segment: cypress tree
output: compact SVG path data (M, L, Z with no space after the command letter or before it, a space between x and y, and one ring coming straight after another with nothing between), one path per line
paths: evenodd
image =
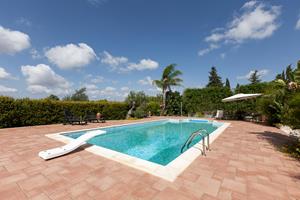
M286 76L284 70L283 70L281 75L282 79L282 80L286 81Z
M251 74L248 80L249 80L251 84L255 84L261 82L260 77L257 70L256 70L252 73Z
M300 83L300 59L297 64L297 67L294 72L294 77L295 83L296 81L299 85Z
M285 75L286 73L286 80L287 82L291 82L294 81L293 72L291 65L289 65L288 67L287 65L286 71Z
M237 84L234 91L236 92L234 93L239 93L240 85L238 82Z
M231 88L230 83L228 78L226 78L225 88L226 87L228 87L230 89Z
M207 87L223 87L223 85L222 80L220 76L218 76L216 68L213 66L211 69L210 73L209 71L209 81L207 85Z

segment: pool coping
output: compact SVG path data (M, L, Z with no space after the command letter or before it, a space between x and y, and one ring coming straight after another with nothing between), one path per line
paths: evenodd
M169 163L165 166L149 161L148 161L135 157L103 147L93 145L84 149L85 150L92 153L120 163L148 173L168 181L172 182L193 162L198 156L202 155L202 139L196 144L187 150L175 159ZM153 122L164 121L172 118L167 119L153 120L148 122L142 121L144 122L129 123L117 125L99 127L95 128L55 133L53 134L47 134L44 136L64 143L68 143L74 140L74 139L63 135L63 134L82 131L86 131L100 129L123 126L139 124ZM220 123L224 123L209 135L209 143L212 144L217 137L230 125L230 123L222 122ZM205 120L207 119L193 118L183 118L190 120ZM218 121L213 120L212 123L216 122L219 123Z

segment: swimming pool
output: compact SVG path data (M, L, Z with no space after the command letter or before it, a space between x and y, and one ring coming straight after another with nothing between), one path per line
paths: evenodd
M106 148L132 156L165 166L176 158L181 154L181 148L192 133L200 129L204 129L207 133L211 133L218 128L221 124L214 124L206 120L162 120L164 121L152 122L123 126L106 128L102 128L106 133L95 137L89 140L88 143ZM74 139L87 132L81 131L79 132L69 133L65 134L65 135ZM203 137L199 135L194 138L190 146L190 147L199 142Z
M182 173L196 158L201 155L203 151L202 141L202 136L197 136L193 141L188 149L181 153L181 148L189 136L195 131L201 129L205 129L209 135L209 145L231 124L226 123L201 119L189 118L185 119L167 119L148 122L137 122L129 124L117 125L76 131L55 133L45 135L52 139L66 143L70 143L75 139L91 130L103 130L106 132L87 141L91 146L85 148L85 150L97 155L146 172L169 181L174 181L180 173Z

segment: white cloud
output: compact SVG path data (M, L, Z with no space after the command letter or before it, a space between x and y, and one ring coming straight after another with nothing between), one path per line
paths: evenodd
M220 56L222 59L225 59L226 55L226 53L221 53Z
M9 79L13 78L11 74L7 72L4 68L0 67L0 79Z
M155 86L151 87L153 88L148 88L147 90L150 94L151 95L156 95L161 93L162 91L162 89Z
M217 42L223 40L240 43L246 40L251 39L263 39L268 37L272 35L279 25L276 21L280 14L281 8L278 6L272 6L268 7L262 3L256 3L249 7L249 1L243 6L247 5L244 12L240 16L236 17L230 22L228 27L224 31L219 33L215 33L205 39L208 42Z
M121 56L119 57L111 55L109 52L105 51L102 54L101 62L110 66L114 68L115 68L123 64L126 64L128 62L128 58Z
M17 92L17 89L8 87L1 85L0 86L0 93L8 93Z
M131 89L128 87L121 87L121 91L129 91Z
M101 97L107 99L120 99L122 97L122 93L118 91L117 90L115 87L108 86L103 89L99 91L100 98Z
M296 24L295 28L296 30L300 30L300 16Z
M109 0L87 0L87 2L94 6L97 6L102 5L102 4L107 2Z
M139 70L139 71L148 69L151 70L155 69L159 67L159 63L153 60L149 59L143 59L138 63L130 63L127 68L129 70Z
M95 84L97 83L101 83L104 82L104 77L100 76L95 76L97 77L92 78L90 81Z
M224 29L220 29L212 31L211 35L207 36L205 39L206 42L210 43L210 45L218 43L223 43L227 44L231 43L240 44L248 40L259 40L264 39L271 36L279 27L279 23L276 21L281 13L281 6L271 6L262 2L250 1L244 4L241 10L241 14L237 15ZM200 56L205 54L213 50L212 48L209 48L202 50L202 53L198 52Z
M14 54L30 47L30 37L26 34L22 32L18 31L11 30L0 26L0 54L7 54L12 55Z
M25 65L27 66L21 66L21 71L26 78L26 81L28 85L27 89L32 93L51 93L59 95L65 94L69 92L71 85L65 78L55 73L48 65L43 64L39 64L35 66Z
M215 49L219 48L219 45L214 44L210 44L208 48L200 50L198 53L199 56L202 56L210 52Z
M105 87L102 91L101 89L101 94L104 94L105 95L114 93L116 90L116 88L109 86Z
M239 76L238 75L237 79L249 79L251 75L256 71L254 70L252 70L250 71L245 75ZM262 77L266 76L269 72L269 70L265 69L261 69L263 70L258 70L257 75L261 77Z
M95 85L93 84L92 84L85 84L84 88L85 86L87 90L95 90L99 88Z
M118 57L116 56L111 55L109 52L105 51L102 54L101 62L110 66L112 70L117 70L120 72L126 72L136 70L140 71L145 70L151 70L155 69L159 67L159 63L153 60L149 59L141 59L138 63L130 62L129 63L129 59L123 56Z
M83 87L86 87L88 96L92 99L96 100L99 99L104 99L119 100L123 100L125 96L127 96L129 89L128 87L123 87L118 90L117 88L110 86L100 89L99 87L94 84L84 84Z
M19 24L24 25L29 27L33 24L32 23L30 20L23 17L20 18L16 20L16 23Z
M142 85L152 85L153 81L151 77L149 76L145 77L144 79L138 80L138 83Z
M91 47L84 43L79 43L78 45L74 44L68 44L64 46L57 46L50 49L45 52L45 55L51 63L53 63L62 69L68 69L79 68L83 67L87 65L91 62L97 57L94 51Z
M257 3L257 1L252 1L254 0L247 2L241 7L246 9L253 8Z
M38 59L42 58L42 54L41 56L40 53L35 49L31 49L30 52L32 58L34 59Z

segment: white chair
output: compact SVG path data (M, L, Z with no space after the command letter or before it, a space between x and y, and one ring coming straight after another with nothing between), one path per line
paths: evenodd
M224 116L224 111L222 110L217 110L216 116L213 118L218 119L222 119Z

